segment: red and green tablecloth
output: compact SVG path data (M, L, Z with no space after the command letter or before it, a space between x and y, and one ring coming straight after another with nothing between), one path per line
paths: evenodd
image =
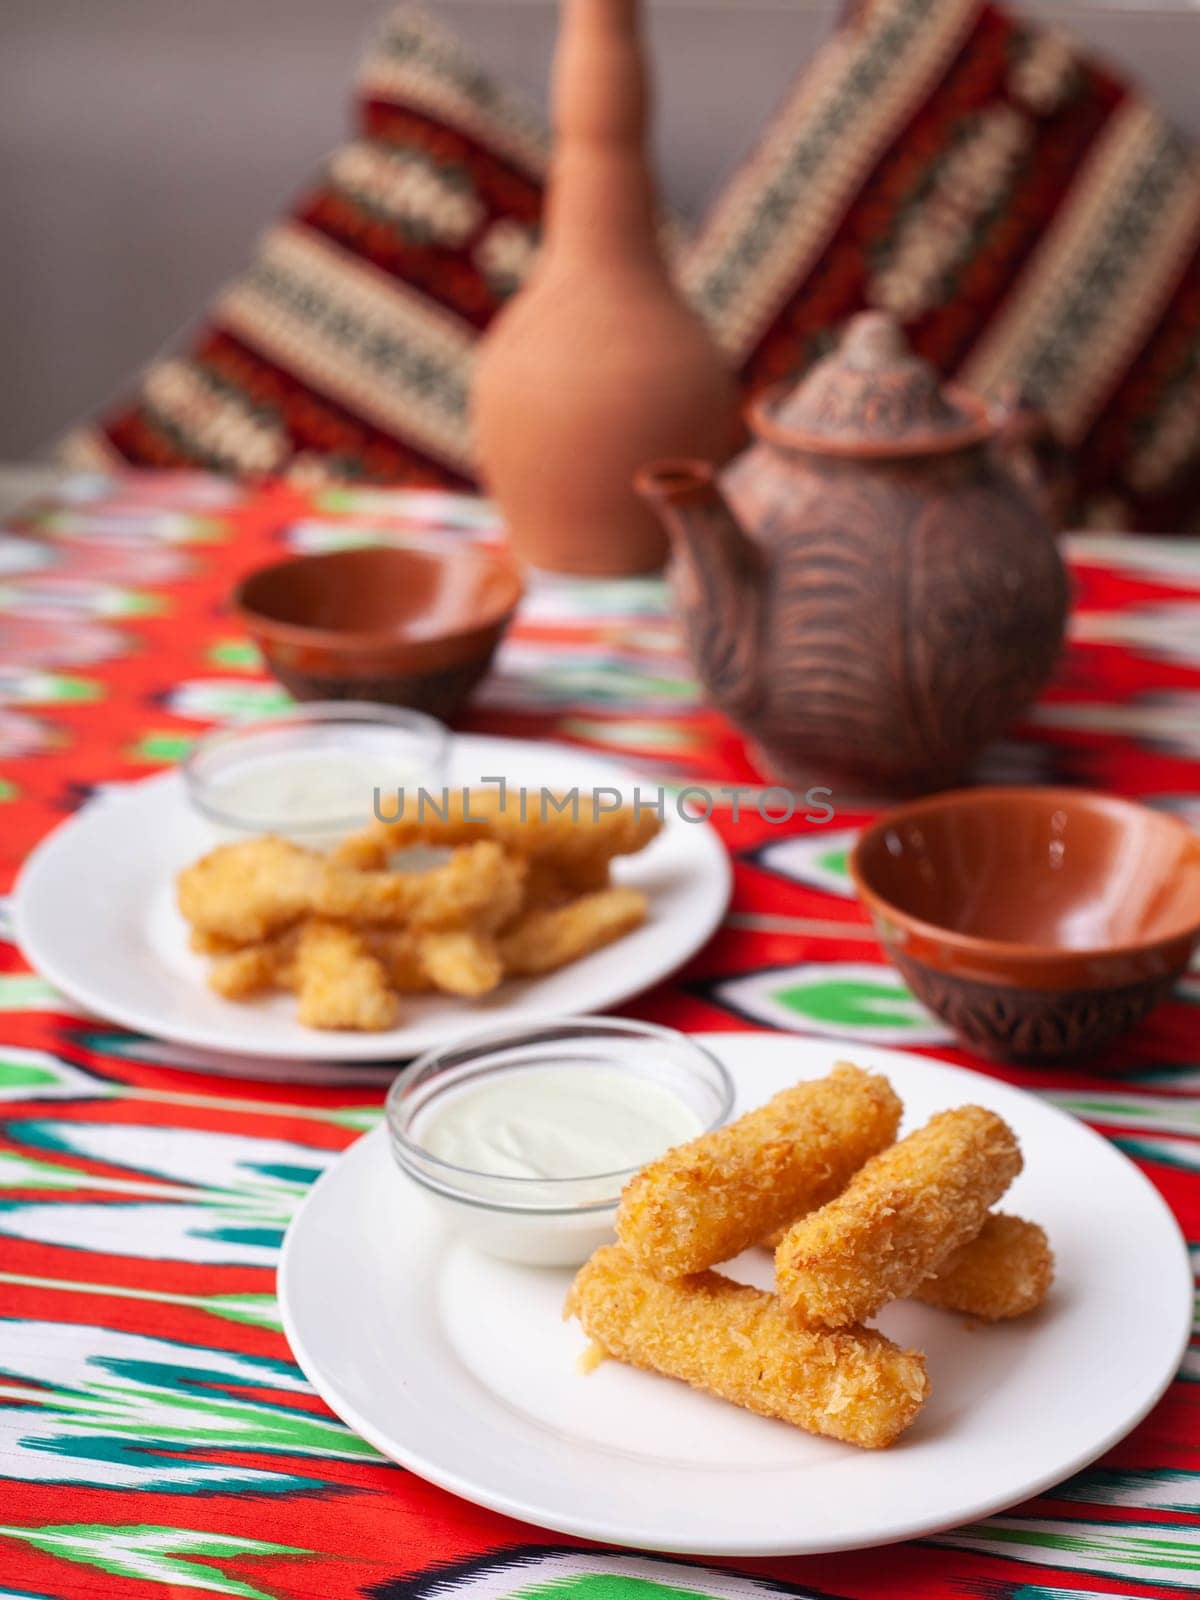
M246 1062L216 1077L186 1053L80 1015L29 970L0 926L0 1600L141 1600L211 1594L258 1600L428 1600L552 1596L557 1600L667 1600L667 1594L1004 1597L1008 1600L1068 1600L1084 1594L1159 1595L1200 1585L1200 1364L1194 1355L1153 1415L1102 1461L1042 1498L982 1523L918 1543L824 1558L703 1565L592 1547L471 1507L381 1459L328 1413L289 1358L272 1292L281 1236L309 1184L378 1115L387 1071L312 1067L266 1076ZM266 715L283 702L224 605L241 571L281 553L444 530L447 537L496 537L486 506L448 496L234 488L206 477L71 479L55 502L9 522L0 541L0 887L40 836L102 785L132 782L179 758L208 726ZM674 980L640 997L630 1012L689 1030L777 1028L912 1048L977 1066L910 997L882 956L846 884L844 851L872 804L837 790L830 824L769 826L751 805L715 817L737 865L734 905L712 944ZM1091 784L1146 798L1200 824L1200 544L1078 538L1070 546L1077 596L1071 644L1051 693L985 766L993 779ZM578 741L668 782L757 783L739 739L698 697L656 580L577 584L538 582L469 721L477 729ZM1002 1074L1083 1115L1137 1161L1166 1195L1190 1240L1200 1241L1200 974L1192 974L1135 1035L1087 1070ZM1012 1418L1036 1454L1039 1419Z

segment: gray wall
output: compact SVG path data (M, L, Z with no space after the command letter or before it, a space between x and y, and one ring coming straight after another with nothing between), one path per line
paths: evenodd
M193 318L213 289L242 263L258 228L293 194L344 129L354 62L379 6L376 0L0 0L0 362L0 458L33 457L74 418L105 402L133 371ZM659 158L671 203L694 218L749 146L772 106L831 25L837 0L652 0L652 41L660 70ZM1189 0L1125 7L1088 0L1036 0L1028 9L1062 22L1152 86L1170 111L1200 134L1200 13ZM554 0L431 0L508 81L541 98L554 30Z

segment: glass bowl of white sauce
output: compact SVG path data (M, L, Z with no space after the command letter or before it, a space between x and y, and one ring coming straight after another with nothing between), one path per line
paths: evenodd
M637 1170L672 1147L723 1124L732 1112L735 1088L725 1067L714 1055L673 1029L621 1019L580 1016L491 1031L430 1052L399 1073L388 1094L386 1112L393 1154L402 1172L419 1187L448 1227L488 1254L544 1266L575 1266L613 1236L614 1216L622 1188Z
M444 782L450 735L444 724L422 713L356 701L305 702L277 716L242 727L219 731L200 741L181 768L192 807L209 823L215 842L273 833L319 849L371 824L377 806L384 817L396 815L398 790L439 792Z

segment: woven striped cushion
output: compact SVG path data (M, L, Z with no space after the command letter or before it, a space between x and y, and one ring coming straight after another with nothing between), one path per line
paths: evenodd
M902 319L916 347L949 375L990 394L1015 384L1047 412L1075 456L1078 519L1116 527L1173 530L1195 521L1200 500L1200 163L1193 148L1114 75L1079 55L1065 38L973 0L873 0L835 37L798 83L708 221L686 267L689 289L752 390L801 368L827 347L832 327L863 306L887 307Z
M1063 37L975 0L866 0L799 79L683 259L684 286L753 390L802 369L828 346L835 326L862 306L887 306L903 320L916 347L948 374L994 395L1015 385L1048 411L1075 458L1078 521L1162 531L1200 525L1200 164L1191 146L1112 73L1081 56ZM251 268L222 295L192 348L149 369L136 400L71 439L73 461L199 464L233 472L460 484L472 478L465 405L474 340L527 272L535 250L547 142L540 123L485 76L441 25L409 6L393 14L360 75L357 138L334 155L316 188L263 241Z
M135 399L65 441L67 459L88 464L197 465L235 473L460 485L471 478L465 408L472 352L479 333L524 277L534 254L547 140L538 121L482 74L449 32L418 8L394 12L360 69L356 137L332 156L316 184L287 218L266 233L248 270L222 292L190 347L149 367Z

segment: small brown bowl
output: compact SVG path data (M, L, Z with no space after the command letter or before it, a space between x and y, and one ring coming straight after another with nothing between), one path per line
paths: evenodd
M444 720L458 711L485 672L522 596L521 580L509 561L477 544L426 544L368 547L286 559L255 571L239 584L233 595L234 606L274 675L298 701L352 699L414 708Z
M1176 819L1114 796L1060 788L984 788L939 794L891 810L863 832L851 853L849 872L887 953L917 997L947 1022L968 1046L990 1057L1018 1063L1044 1063L1093 1053L1147 1014L1186 967L1200 936L1200 837Z

